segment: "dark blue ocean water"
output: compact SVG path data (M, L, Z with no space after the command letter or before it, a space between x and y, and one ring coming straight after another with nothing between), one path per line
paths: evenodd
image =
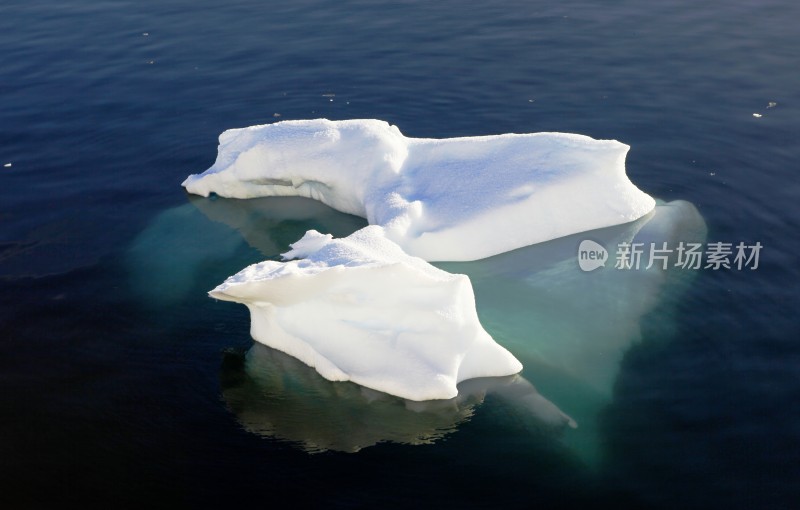
M515 507L793 508L800 499L800 352L797 341L800 163L800 4L786 0L707 2L464 2L74 1L4 1L0 7L0 392L0 507L17 508L56 503L195 506L274 505L288 496L302 503L335 507ZM397 125L406 136L441 137L562 130L629 143L628 174L641 189L665 201L685 200L695 205L708 229L707 240L764 245L758 270L697 271L690 283L629 320L637 326L606 394L581 393L542 367L526 365L525 377L581 424L576 431L549 432L491 393L455 411L408 414L390 401L376 411L353 386L328 383L272 352L261 353L264 381L244 372L243 353L252 346L245 308L207 299L205 292L249 263L276 256L311 227L345 236L365 222L303 201L217 201L187 197L179 183L214 162L218 134L227 129L286 119L379 118ZM525 292L499 286L470 265L483 323L502 344L546 343L536 322L509 322L547 309L549 333L592 321L607 341L617 319L552 305L559 279L537 279L541 252L533 251ZM641 291L634 283L625 288L629 304ZM339 450L376 443L355 453Z

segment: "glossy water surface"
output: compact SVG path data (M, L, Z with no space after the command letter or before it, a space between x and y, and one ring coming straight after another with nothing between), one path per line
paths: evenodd
M282 497L335 507L422 506L560 506L793 508L800 478L800 350L797 341L800 74L798 63L800 4L786 0L714 2L464 2L87 1L8 1L0 5L0 377L0 498L9 508L75 502L90 506L275 504ZM204 293L249 263L276 257L310 228L345 236L366 223L305 200L230 201L188 197L179 185L185 176L211 166L219 133L227 128L312 117L384 119L414 137L447 137L515 132L566 131L629 143L628 174L639 187L671 205L638 224L591 233L609 245L628 239L763 244L758 270L581 273L574 257L581 235L469 264L439 265L472 276L481 322L525 363L521 379L474 383L455 402L416 406L344 383L331 384L291 359L251 343L245 307L209 300ZM538 394L577 420L578 428L556 431L543 424Z

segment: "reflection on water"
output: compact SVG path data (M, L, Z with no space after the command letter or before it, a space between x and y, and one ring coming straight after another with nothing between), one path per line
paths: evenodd
M459 424L470 418L489 393L501 399L512 409L539 425L541 429L555 433L567 426L575 427L575 423L554 405L539 394L529 382L520 376L474 379L460 383L458 396L452 399L420 402L409 401L348 382L331 382L323 378L313 369L294 358L274 349L256 343L244 354L226 352L220 377L224 400L242 425L250 432L295 443L311 453L329 450L351 452L382 442L391 442L414 445L429 444L456 430Z
M298 197L276 197L235 200L216 198L206 198L195 195L187 195L189 202L213 222L231 227L251 246L267 257L274 258L303 236L307 230L313 229L339 237L344 237L367 225L367 221L359 217L341 213L315 200Z

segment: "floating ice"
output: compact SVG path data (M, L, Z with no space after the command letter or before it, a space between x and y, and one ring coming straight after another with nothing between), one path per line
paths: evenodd
M246 304L251 313L251 334L257 340L300 359L329 380L352 382L411 400L448 399L457 395L457 383L468 379L515 374L522 364L489 336L478 321L471 284L467 276L449 274L424 262L475 260L582 231L630 222L650 212L656 203L626 178L624 160L629 147L616 141L600 141L579 135L555 133L517 134L436 140L407 138L395 127L378 120L331 121L319 119L283 122L223 132L216 163L203 174L190 176L182 183L189 192L205 196L215 193L225 197L301 196L316 199L340 211L364 217L371 225L342 240L310 231L284 257L301 259L288 262L267 261L246 268L209 293L214 297Z
M210 292L211 297L245 304L251 312L251 333L254 339L291 355L313 367L325 378L334 381L351 381L363 386L411 400L448 399L457 396L457 383L472 378L510 375L519 372L523 366L508 351L496 343L480 324L476 312L472 288L468 277L439 270L421 259L404 253L396 244L386 239L382 227L369 225L342 240L310 230L284 257L300 259L287 262L267 261L247 267Z
M216 164L200 175L190 175L182 184L189 192L205 196L214 193L224 197L301 196L317 199L340 211L364 217L371 224L383 226L386 237L399 245L406 253L428 260L451 261L475 260L574 233L633 221L652 210L656 202L632 184L626 175L624 162L629 146L613 140L597 140L581 135L557 133L512 134L448 139L418 139L405 137L396 127L380 120L320 120L288 121L225 131L221 136Z

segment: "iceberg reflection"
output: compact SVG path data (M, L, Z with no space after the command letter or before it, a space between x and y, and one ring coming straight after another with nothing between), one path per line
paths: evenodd
M229 352L225 354L221 376L223 398L244 428L253 433L294 443L311 453L326 451L355 452L381 442L391 442L414 445L429 444L455 431L459 424L469 419L488 394L492 394L520 413L536 422L542 429L555 433L567 426L575 427L575 423L552 403L540 395L528 381L517 375L504 377L471 379L458 385L459 395L450 400L409 401L347 382L331 382L323 378L312 368L290 356L256 342L245 354Z

